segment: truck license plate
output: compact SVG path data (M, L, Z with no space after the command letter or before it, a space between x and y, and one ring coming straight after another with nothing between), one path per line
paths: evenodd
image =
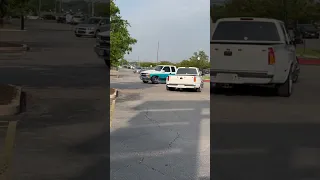
M218 80L229 81L236 81L238 79L238 75L237 74L223 73L219 73L217 74L217 78Z

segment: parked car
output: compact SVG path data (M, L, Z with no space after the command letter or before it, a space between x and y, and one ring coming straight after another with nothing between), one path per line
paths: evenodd
M140 73L142 69L141 67L136 67L133 72L136 73Z
M41 19L46 20L56 20L56 16L55 16L51 14L46 14L42 16L41 15Z
M56 19L57 23L66 23L66 15L59 15L61 16L57 16Z
M179 67L175 75L170 75L167 77L166 84L166 89L170 91L178 89L193 89L198 92L201 92L204 86L204 85L203 81L201 77L201 73L198 68L194 67Z
M76 15L72 17L72 22L70 23L76 25L84 22L85 21L85 17L81 15Z
M109 60L110 52L110 31L104 31L106 32L99 33L97 36L97 43L94 48L95 53L101 58L104 59L106 65L109 66L110 64L110 58Z
M152 70L147 70L140 73L140 78L143 82L144 83L149 83L150 81L154 84L159 84L157 83L165 82L167 77L170 75L172 75L176 74L176 66L168 65L158 65Z
M110 31L110 20L109 18L91 17L84 22L76 26L74 32L77 37L86 36L92 37L96 37L100 32L109 31Z
M279 96L288 97L292 95L293 83L297 81L300 70L296 55L294 43L289 38L284 22L275 19L259 18L245 18L237 17L235 18L226 18L218 20L214 29L211 44L211 60L212 66L210 76L215 86L212 92L217 93L223 92L224 88L227 88L242 84L262 86L268 86L276 89Z
M303 38L306 39L308 38L313 39L319 39L319 29L318 29L312 24L298 24L298 28L301 33Z

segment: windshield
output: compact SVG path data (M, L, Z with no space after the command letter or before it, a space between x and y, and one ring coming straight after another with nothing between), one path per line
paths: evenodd
M247 21L223 21L218 24L212 38L212 40L227 40L242 41L246 40L251 41L280 41L280 38L275 24L271 22L248 21Z
M193 75L197 75L197 70L193 68L180 68L178 69L176 74Z
M86 22L86 24L98 24L101 20L102 19L96 18L89 18Z
M160 70L164 67L162 66L156 66L154 70L157 71L162 71Z

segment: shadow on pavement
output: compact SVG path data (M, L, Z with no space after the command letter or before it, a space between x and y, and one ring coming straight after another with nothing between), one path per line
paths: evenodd
M143 179L147 180L152 179L156 180L161 179L165 180L170 179L197 179L198 173L200 167L198 163L199 159L199 151L205 151L205 149L200 150L199 144L204 143L209 146L210 129L205 127L209 127L209 115L202 115L202 108L209 108L209 101L172 101L168 102L160 101L148 101L131 109L138 113L132 118L127 120L127 127L118 129L111 133L110 137L111 151L111 179ZM207 164L207 170L206 175L209 175L209 162ZM208 123L208 125L201 125L201 123ZM209 160L209 153L205 159Z
M17 67L0 67L0 75L2 83L6 83L27 86L38 88L58 87L67 88L90 88L100 86L108 87L109 83L108 70L104 66L91 68L87 68L91 66L87 64L79 65L49 66L43 65L25 65L21 64Z
M313 124L295 123L296 124L276 123L271 124L265 123L212 123L211 126L212 137L211 142L212 151L211 171L215 178L219 180L227 179L250 180L261 179L259 180L282 179L300 180L306 178L311 178L320 179L320 144L318 140L320 134L318 125Z

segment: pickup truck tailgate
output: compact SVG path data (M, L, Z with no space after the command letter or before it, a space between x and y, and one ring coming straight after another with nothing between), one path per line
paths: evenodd
M169 80L168 83L172 85L193 85L195 84L194 80L195 76L189 75L191 76L182 76L177 75L173 76L169 76Z
M268 64L268 57L270 45L261 45L239 44L211 44L211 58L212 70L222 71L227 70L241 72L264 72L270 74L274 74L274 66Z

